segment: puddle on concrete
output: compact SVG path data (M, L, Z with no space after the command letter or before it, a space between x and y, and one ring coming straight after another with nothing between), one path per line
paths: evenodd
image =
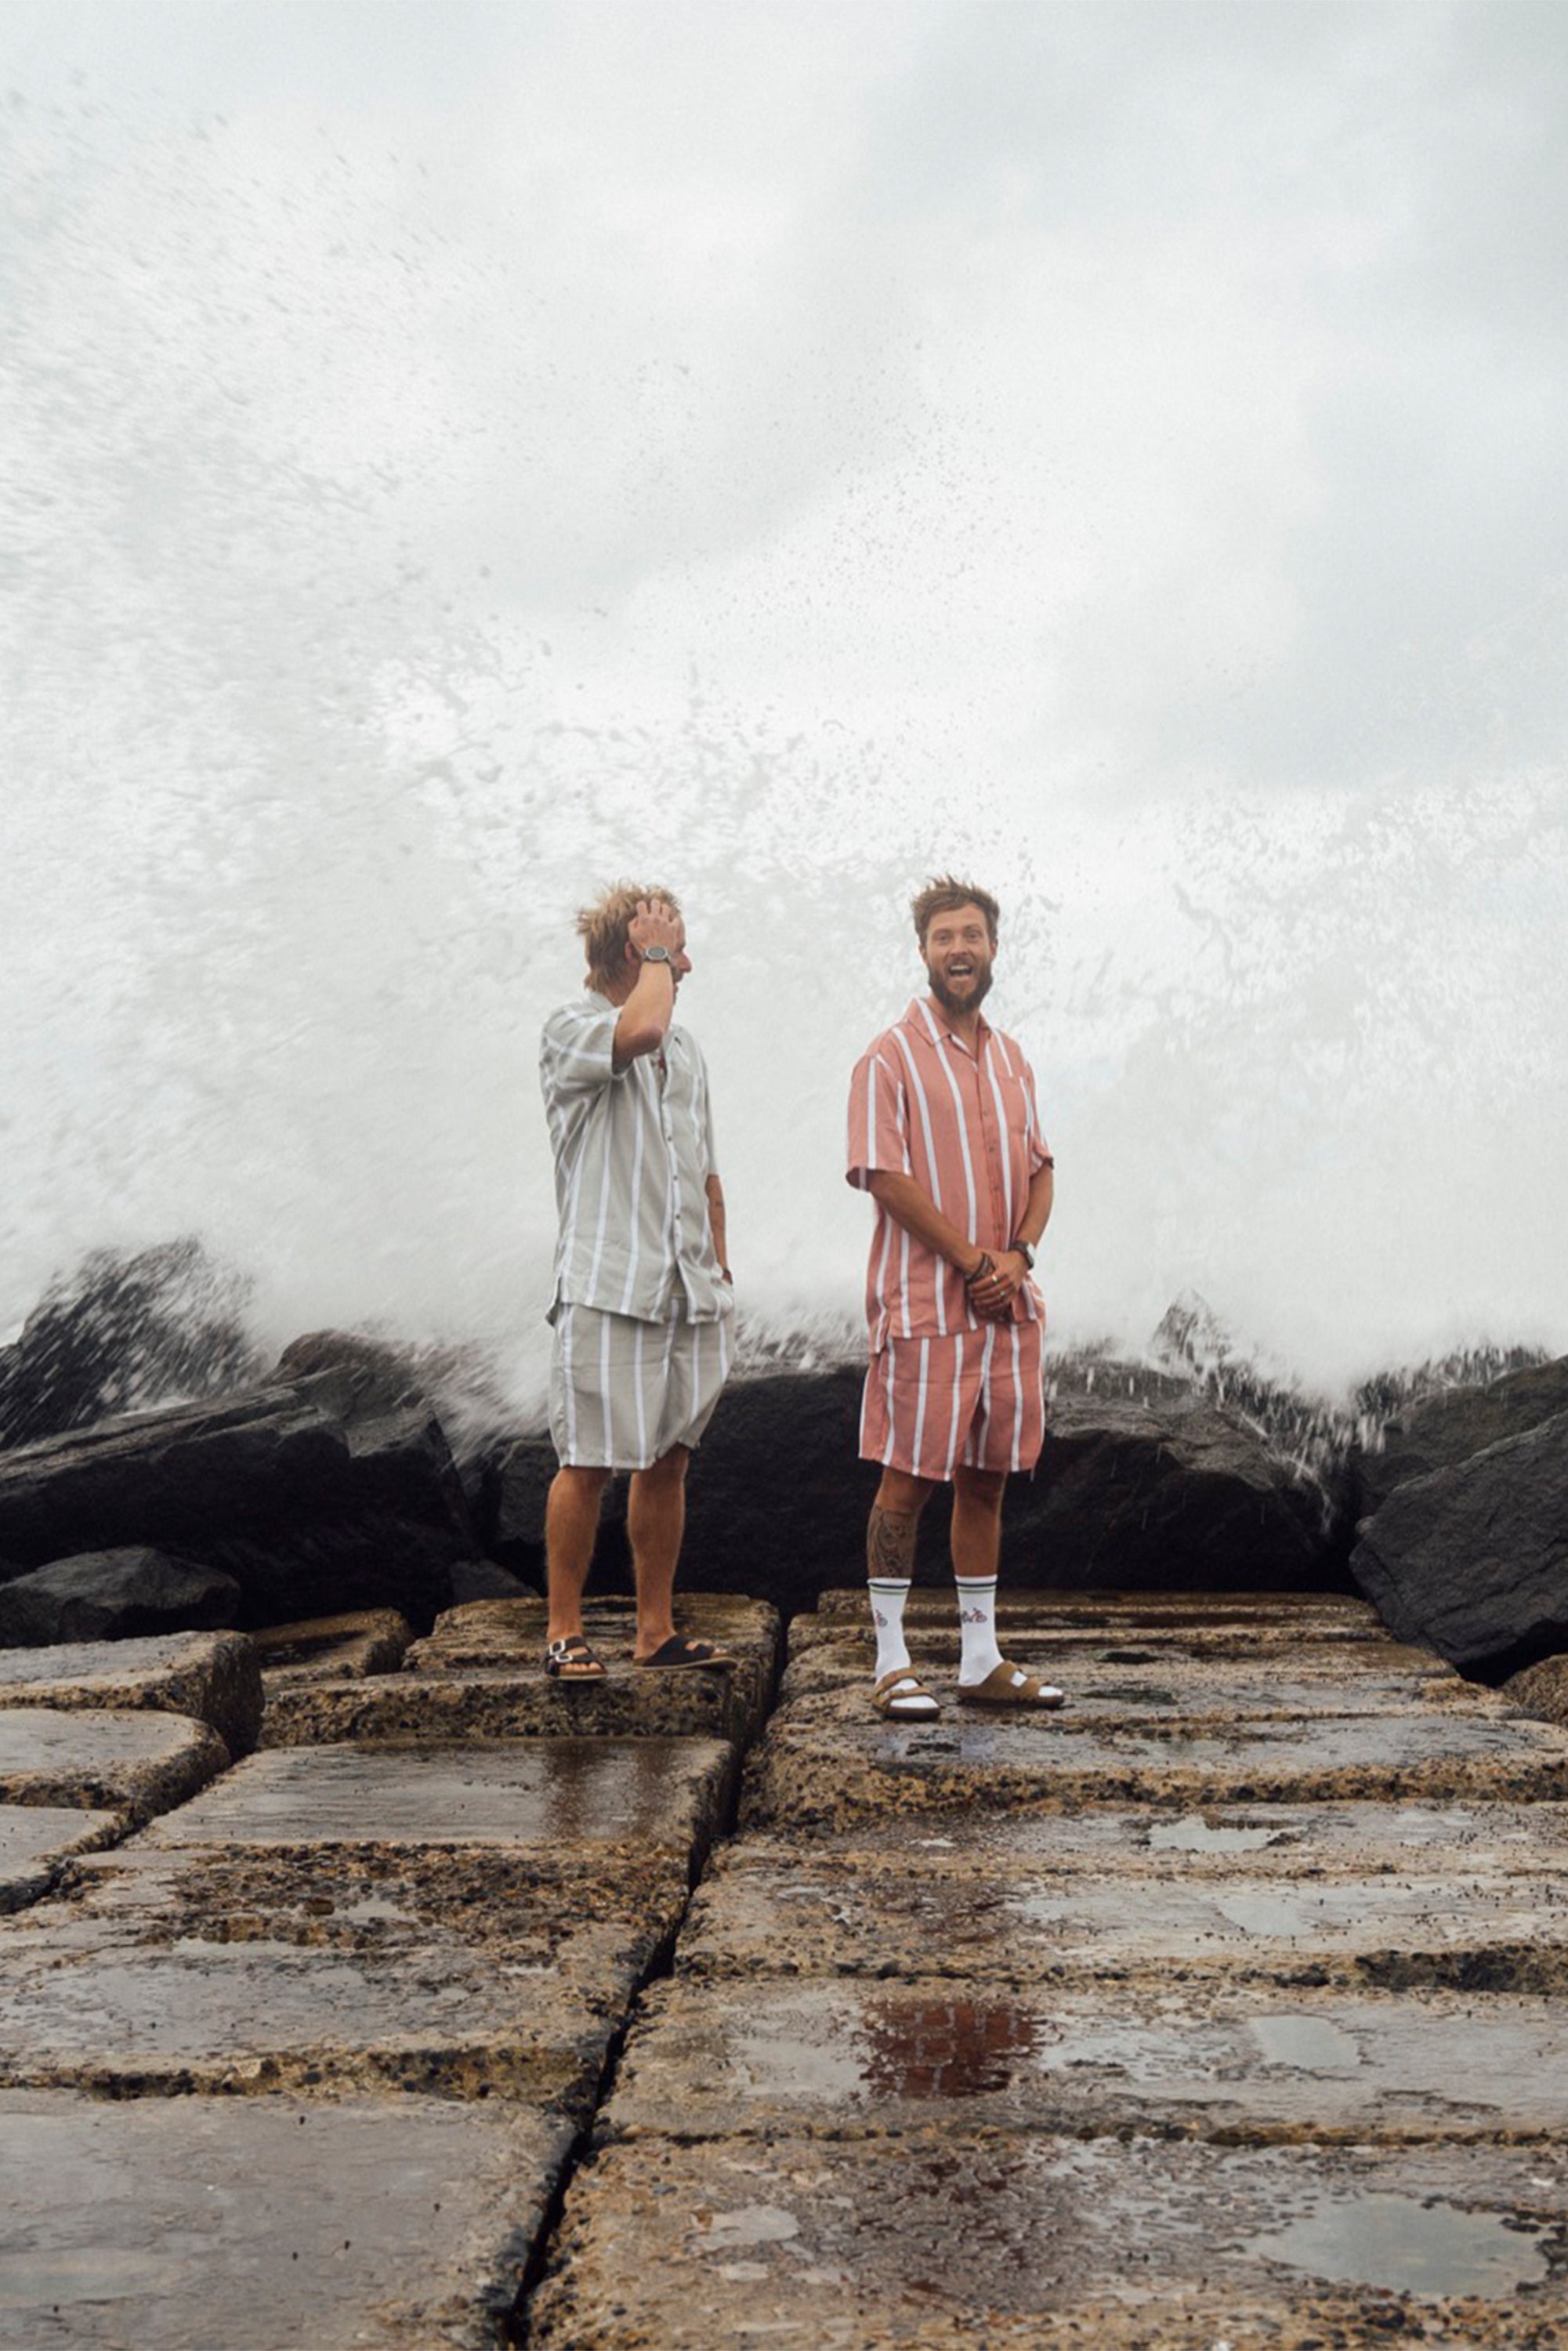
M1146 1841L1149 1849L1186 1851L1196 1853L1257 1850L1275 1841L1278 1833L1266 1826L1214 1826L1201 1814L1191 1814L1168 1823L1158 1823L1150 1829Z
M1441 2200L1424 2201L1395 2193L1371 2192L1349 2198L1322 2197L1314 2208L1278 2232L1252 2239L1243 2249L1251 2257L1279 2262L1328 2283L1365 2286L1424 2296L1503 2297L1545 2278L1549 2266L1540 2241L1545 2230L1488 2213L1469 2212Z
M1009 2003L942 1999L925 2002L866 2003L859 2018L862 2081L872 2097L951 2099L998 2094L1008 2089L1023 2062L1034 2053L1039 2032L1038 2019Z
M1221 1917L1246 1934L1270 1939L1294 1939L1320 1929L1322 1921L1321 1906L1283 1891L1262 1890L1218 1893L1210 1898Z
M1327 2019L1305 2013L1283 2013L1249 2019L1247 2025L1267 2065L1284 2065L1316 2074L1353 2071L1361 2064L1361 2053L1355 2039Z
M184 2273L183 2263L154 2253L106 2247L91 2247L72 2251L58 2250L37 2253L8 2252L0 2258L0 2308L37 2309L87 2301L106 2301L144 2295L155 2290L168 2290Z
M706 2230L687 2240L694 2250L700 2252L728 2252L764 2244L788 2241L800 2234L800 2223L796 2216L785 2209L768 2205L757 2205L713 2214Z
M729 2058L749 2091L778 2098L842 2106L894 2100L956 2100L1003 2094L1039 2059L1040 2018L1011 2001L941 1997L921 2000L871 1995L784 2018L774 2011L735 2022L729 2029Z

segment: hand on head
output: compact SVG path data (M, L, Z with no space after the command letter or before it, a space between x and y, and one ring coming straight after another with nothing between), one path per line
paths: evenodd
M639 899L636 910L628 925L627 957L632 965L640 964L646 948L660 945L668 949L673 959L679 954L684 942L684 931L680 921L664 899Z

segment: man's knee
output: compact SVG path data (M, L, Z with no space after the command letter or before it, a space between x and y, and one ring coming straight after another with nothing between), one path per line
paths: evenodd
M632 1483L643 1485L649 1491L666 1491L677 1489L684 1483L690 1458L690 1448L677 1444L646 1468L633 1473Z
M608 1467L563 1465L559 1468L551 1485L549 1499L559 1499L569 1505L580 1504L585 1507L600 1501L612 1474Z
M1006 1484L1006 1472L960 1467L955 1470L955 1495L971 1507L997 1513L1000 1512Z
M884 1468L873 1507L888 1516L919 1517L935 1489L934 1481L890 1467Z

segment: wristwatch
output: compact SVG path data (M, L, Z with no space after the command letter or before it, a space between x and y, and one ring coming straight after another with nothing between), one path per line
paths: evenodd
M657 944L641 951L641 960L644 963L669 965L672 961L671 952L667 946Z
M1028 1243L1020 1238L1015 1238L1009 1244L1010 1249L1023 1258L1027 1269L1032 1271L1035 1262L1035 1253L1033 1248Z

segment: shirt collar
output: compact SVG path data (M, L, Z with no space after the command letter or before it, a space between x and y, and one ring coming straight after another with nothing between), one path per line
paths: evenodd
M933 1008L925 998L912 998L903 1023L933 1050L946 1043L970 1058L978 1060L992 1032L983 1014L979 1015L974 1052L954 1030L942 1012Z

